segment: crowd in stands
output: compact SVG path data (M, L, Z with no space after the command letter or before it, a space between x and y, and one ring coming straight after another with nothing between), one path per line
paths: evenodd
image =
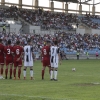
M89 27L95 29L100 29L100 16L87 14L85 15L81 18L81 22L85 24ZM98 20L99 20L99 21L98 22Z
M0 11L0 21L3 21L7 19L8 18L14 18L14 20L18 20L18 18L17 7L15 6L11 6L11 8L10 6L8 10L7 8L5 9L1 8Z
M93 50L97 48L99 51L100 49L100 35L94 34L96 35L85 34L83 35L74 33L70 33L60 32L60 31L52 35L50 34L41 35L33 34L35 35L27 34L14 34L12 33L8 34L4 34L0 33L0 38L4 39L3 40L3 44L5 45L7 44L7 40L11 39L12 41L12 45L15 45L16 41L16 40L20 40L21 41L21 45L23 46L27 43L27 39L31 39L33 43L34 51L35 52L40 52L41 46L42 48L45 44L45 41L49 39L49 41L50 39L52 44L52 41L57 40L59 41L59 46L63 52L64 50L65 54L67 52L77 52L78 49L81 53L83 53L88 50L89 52L89 50Z
M41 13L38 12L38 10L30 11L22 9L21 8L19 13L20 17L24 18L26 21L33 25L40 26L41 26L42 29L46 29L47 30L52 29L59 30L57 29L66 30L72 30L73 28L71 24L68 23L71 23L76 22L76 16L74 15L75 16L71 15L73 14L67 15L64 13L53 13L49 11L44 11Z
M61 13L46 11L40 10L42 9L36 10L20 9L15 6L12 6L7 9L0 9L0 21L1 21L7 18L14 18L14 20L18 20L18 17L20 17L32 25L39 26L41 26L42 29L51 30L49 29L62 30L66 30L64 29L72 30L73 28L71 24L68 23L70 23L77 22L78 24L79 20L88 26L95 29L100 29L100 23L92 21L94 20L92 19L99 20L100 20L100 17L95 15L93 15L87 14L82 16L84 17L80 17L77 15ZM73 52L79 50L82 52L86 51L87 50L92 50L96 48L100 49L100 35L94 34L96 35L86 34L83 35L74 33L69 33L59 31L54 34L55 35L48 34L50 35L39 35L33 34L35 35L25 34L14 34L12 33L8 34L4 34L0 33L0 38L4 39L3 44L6 45L7 40L10 39L12 40L12 45L14 45L16 41L16 40L20 40L22 45L23 46L26 42L28 38L31 38L33 42L34 51L37 52L37 51L39 52L41 48L45 43L46 40L48 39L52 41L56 39L59 41L59 45L62 51L63 50L65 52Z
M52 29L59 30L57 29L66 30L73 30L72 24L68 24L71 23L76 22L77 20L77 16L75 15L70 14L68 15L64 13L53 13L49 11L43 11L39 9L40 10L33 10L23 9L19 9L15 6L11 6L11 7L8 8L10 9L0 9L0 18L1 20L5 18L15 18L13 19L18 20L18 17L20 17L30 24L33 25L37 26L41 26L42 29L48 30Z
M18 17L20 17L30 24L33 25L37 26L41 26L41 29L50 30L50 29L59 30L73 30L72 22L73 23L80 23L80 21L85 24L89 27L95 29L100 29L100 17L96 15L91 15L86 13L86 14L81 16L80 18L79 15L73 14L67 14L59 12L56 12L44 11L41 9L36 10L22 9L18 8L15 6L11 6L11 7L4 9L1 8L0 11L0 21L1 21L7 18L14 18L14 20L18 20Z

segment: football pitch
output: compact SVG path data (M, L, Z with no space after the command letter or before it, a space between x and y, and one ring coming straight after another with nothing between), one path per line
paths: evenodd
M0 80L0 100L100 100L100 60L96 60L96 59L94 60L64 60L60 66L59 64L58 75L58 81L50 81L49 73L48 68L46 68L45 75L45 79L43 80L41 80L41 73L42 65L40 61L35 61L34 66L34 76L35 80L30 80L29 68L27 71L27 76L26 80L23 80L23 72L22 70L21 79L19 80L9 80L11 79ZM76 71L74 72L73 73L72 68L76 68Z

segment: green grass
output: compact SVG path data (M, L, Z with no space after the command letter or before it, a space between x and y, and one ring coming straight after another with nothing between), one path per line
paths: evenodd
M58 81L50 81L49 72L48 73L48 68L46 68L45 75L45 79L43 80L41 80L41 73L42 65L40 61L36 61L34 65L34 74L35 80L30 80L29 73L29 68L27 71L27 79L25 80L23 80L23 74L22 72L21 80L8 80L10 79L4 80L0 80L0 100L100 100L100 60L65 60L67 61L62 61L62 65L59 66L58 73ZM74 66L76 68L76 72L74 72L71 70Z

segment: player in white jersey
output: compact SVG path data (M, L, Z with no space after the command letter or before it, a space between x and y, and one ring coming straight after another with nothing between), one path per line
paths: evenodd
M50 48L50 63L51 63L51 72L50 72L50 79L53 80L57 81L57 71L58 71L58 64L60 59L59 48L57 45L58 43L57 41L54 41L54 46L51 46L51 48ZM53 76L55 76L53 77ZM54 74L54 75L53 75Z
M31 40L29 40L28 39L27 44L28 45L24 46L24 69L23 73L24 75L24 79L26 79L26 70L28 66L30 68L30 72L31 80L33 79L33 55L34 57L33 51L33 47L31 45Z

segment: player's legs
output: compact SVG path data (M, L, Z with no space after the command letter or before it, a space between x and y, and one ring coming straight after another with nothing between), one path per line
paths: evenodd
M54 80L57 81L57 78L58 68L54 68Z
M22 64L22 60L20 60L17 62L18 66L18 79L20 79L21 71Z
M42 81L44 78L45 68L47 67L43 66L42 69Z
M33 78L33 66L31 66L30 69L30 75L32 81Z
M30 67L30 73L31 81L33 78L33 69L34 68ZM24 67L23 76L24 74L24 79L26 79L26 71L27 67Z
M14 64L10 63L10 79L12 79L12 72L13 68L12 70L13 65Z
M1 64L0 67L0 79L2 79L1 72Z
M14 61L14 67L13 71L14 79L16 79L16 70L18 65L16 61Z
M32 81L33 78L33 61L30 61L28 65L29 65L30 69L30 75Z
M55 79L53 78L54 70L54 58L52 57L50 61L51 68L50 71L50 80L51 80Z
M26 78L26 74L27 66L24 66L23 74L24 78L25 80Z
M41 75L42 77L42 81L44 79L45 69L47 65L47 60L44 60L43 58L43 63L42 61L43 65Z
M50 62L50 58L48 58L48 64L47 65L49 69L49 73L50 75L51 67Z
M10 74L10 79L12 79L12 71L13 63L13 59L11 58L7 59L6 60L6 66L5 73L5 77L7 80L8 71L9 65L10 67L10 72L9 70Z
M16 78L16 71L17 67L14 67L13 73L14 77L15 80Z
M0 60L0 79L5 79L3 77L3 73L4 63L4 59L3 58L5 57L1 57Z
M32 80L33 78L33 61L29 61L31 62L24 62L24 72L23 70L24 79L26 79L26 71L27 67L30 67L30 76Z
M3 72L4 64L1 64L1 76L3 79Z
M52 79L57 80L57 72L58 66L58 62L54 63L51 63L51 68L50 75L50 79L52 80L54 80Z
M9 64L6 64L5 75L5 79L7 79L8 74L8 70Z
M54 64L54 80L57 81L57 77L58 71L58 62L57 62L55 63Z
M20 79L21 71L21 67L23 66L18 66L18 79Z
M53 80L53 73L54 67L51 66L50 77L51 80Z
M6 59L6 63L5 74L5 79L7 79L8 74L8 70L9 64L8 59Z
M23 74L25 80L26 78L26 71L28 66L28 62L24 61L24 65Z

